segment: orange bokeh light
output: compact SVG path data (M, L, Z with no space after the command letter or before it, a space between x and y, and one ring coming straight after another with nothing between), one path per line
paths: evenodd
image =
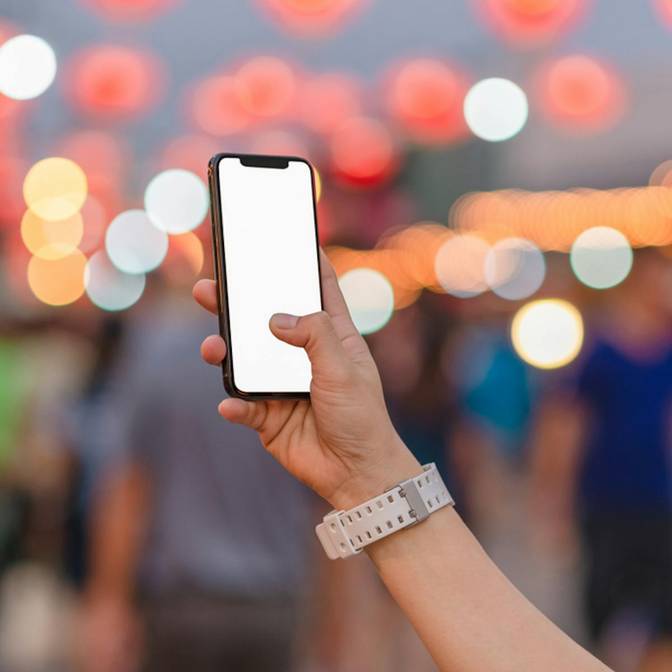
M575 24L585 12L590 0L475 0L479 13L495 31L510 42L526 46L546 42L564 32Z
M49 305L58 306L66 305L75 302L84 292L84 271L86 263L86 257L78 249L70 254L57 260L48 260L35 256L31 258L27 269L28 283L33 293L40 301Z
M359 83L351 77L338 73L327 73L312 78L303 84L300 91L297 112L299 118L305 126L318 133L329 133L333 131L348 118L359 115L361 111L361 92Z
M568 252L578 235L590 228L604 226L616 229L625 235L633 246L662 246L672 243L672 189L659 186L630 189L598 190L580 189L566 191L544 192L501 191L470 194L456 203L451 211L451 222L458 231L473 233L492 243L504 237L515 236L526 238L544 250Z
M251 59L240 66L234 76L235 92L241 106L246 112L255 117L268 118L275 118L285 116L291 109L295 100L298 84L296 75L292 67L284 61L276 57L260 56Z
M463 105L468 86L466 76L456 68L439 60L425 58L412 60L404 64L390 75L387 87L387 105L390 113L412 138L422 141L434 142L449 141L466 135L467 129L463 113Z
M560 126L574 130L584 130L593 131L608 127L617 121L624 111L625 97L624 85L621 80L610 67L595 59L584 55L574 55L561 58L543 67L538 74L537 83L541 109L550 120Z
M200 129L210 134L218 136L225 136L237 133L246 129L251 124L251 116L242 106L236 92L236 87L233 77L225 75L215 75L202 80L194 89L190 97L190 110L193 120Z
M168 253L160 268L163 277L176 286L192 283L195 277L201 273L205 259L204 247L199 237L192 231L170 236Z
M69 98L74 105L90 116L101 119L114 119L135 117L149 110L158 100L164 88L166 76L163 65L156 56L146 51L123 46L109 45L102 45L85 49L75 55L66 71L66 85Z
M84 226L82 215L78 212L64 220L56 221L44 220L29 209L25 212L21 222L21 237L28 250L34 255L46 259L59 259L72 253L77 247L82 239Z
M304 34L322 34L330 31L340 26L343 22L364 5L364 0L259 0L261 6L267 10L286 28L291 31Z
M373 119L362 117L357 117L348 120L331 136L330 141L332 168L337 177L348 183L365 186L382 182L393 174L397 165L394 143L388 131L383 124Z

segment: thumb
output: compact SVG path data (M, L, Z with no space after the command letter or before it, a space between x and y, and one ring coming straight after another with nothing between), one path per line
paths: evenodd
M326 312L322 311L300 317L280 313L272 316L270 322L270 329L277 338L291 345L304 348L307 353L313 367L335 371L344 368L348 361L343 346L334 329L331 318Z

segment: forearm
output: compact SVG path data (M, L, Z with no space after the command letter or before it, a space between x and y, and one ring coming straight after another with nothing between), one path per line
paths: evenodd
M540 672L605 672L607 668L574 642L544 616L513 586L488 557L452 507L435 513L421 523L370 546L368 552L386 586L414 626L442 672Z
M87 594L94 599L100 598L130 602L133 596L139 553L145 530L148 486L146 476L140 468L132 466L110 475L103 485L95 503L90 526L90 570L87 585Z

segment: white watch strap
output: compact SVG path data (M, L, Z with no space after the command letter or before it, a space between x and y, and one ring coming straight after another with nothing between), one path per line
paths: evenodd
M415 524L425 519L433 512L445 506L454 504L454 500L449 493L434 463L423 465L422 474L398 484L377 497L371 499L358 506L346 511L333 511L326 515L323 520L316 528L316 533L325 551L330 559L345 558L358 553L366 546L395 532Z

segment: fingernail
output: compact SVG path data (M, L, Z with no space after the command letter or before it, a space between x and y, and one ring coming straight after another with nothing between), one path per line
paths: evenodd
M273 315L271 319L273 326L277 328L284 329L290 329L295 328L297 324L299 319L297 316L282 313L278 313Z

